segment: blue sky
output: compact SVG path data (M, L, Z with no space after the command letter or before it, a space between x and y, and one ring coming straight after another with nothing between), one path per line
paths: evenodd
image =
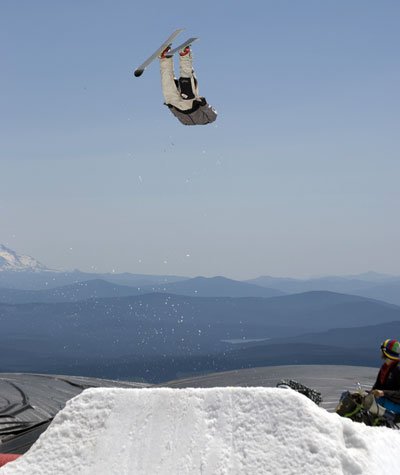
M400 275L399 96L400 67L398 58L400 5L397 1L216 1L189 2L77 1L2 1L0 20L0 52L2 71L0 78L0 241L20 252L32 255L51 267L88 270L249 278L259 275L294 276L355 273L370 270ZM157 63L152 64L141 78L133 78L133 70L177 27L187 28L182 37L200 36L193 48L200 91L220 113L216 123L205 127L182 127L163 104Z

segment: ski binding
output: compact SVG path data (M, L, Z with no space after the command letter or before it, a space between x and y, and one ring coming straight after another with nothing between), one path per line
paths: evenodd
M176 29L164 42L160 47L141 64L134 72L135 77L140 77L143 73L146 68L150 64L156 59L157 59L162 52L167 48L171 46L174 39L183 31L185 30L182 29Z

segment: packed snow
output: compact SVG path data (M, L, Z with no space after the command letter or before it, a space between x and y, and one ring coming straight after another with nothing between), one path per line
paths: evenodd
M262 474L281 475L294 474L321 475L350 474L369 475L395 473L400 467L399 451L400 434L392 429L367 427L321 409L304 396L289 389L263 388L230 388L187 389L155 388L137 389L89 389L70 401L64 410L58 414L49 428L24 456L0 469L0 475L127 474L176 475L191 474L227 475L238 474Z

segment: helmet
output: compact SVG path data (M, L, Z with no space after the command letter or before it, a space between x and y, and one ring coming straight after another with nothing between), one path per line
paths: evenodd
M380 347L384 355L389 359L395 361L400 361L400 343L398 340L392 339L387 339L382 343L381 347Z

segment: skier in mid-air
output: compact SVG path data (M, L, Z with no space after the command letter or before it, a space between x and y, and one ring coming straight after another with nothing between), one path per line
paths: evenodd
M194 72L192 54L190 46L187 46L179 52L180 78L176 80L174 72L173 56L167 54L171 49L169 45L160 55L160 63L162 90L165 99L165 103L173 114L177 117L180 122L185 125L205 125L214 122L217 116L216 112L207 102L205 98L199 95L197 79Z

